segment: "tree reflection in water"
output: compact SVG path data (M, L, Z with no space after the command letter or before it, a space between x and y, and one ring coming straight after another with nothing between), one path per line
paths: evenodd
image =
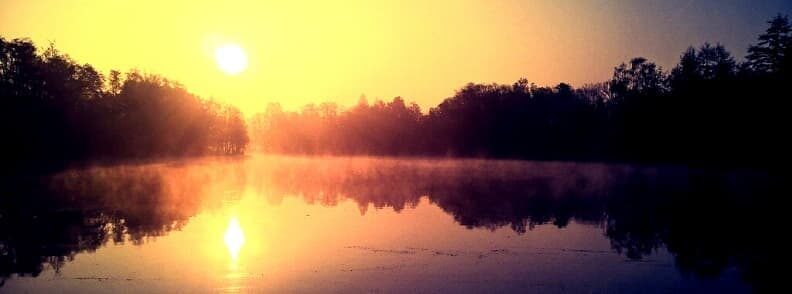
M639 260L664 246L675 256L680 271L704 278L717 276L729 267L736 266L748 282L758 289L767 287L778 278L773 271L774 253L782 252L776 239L781 227L779 220L781 206L776 203L785 179L764 172L703 170L669 167L661 168L618 165L468 160L413 160L350 158L316 158L255 157L248 159L87 168L35 179L12 179L2 184L0 203L0 276L7 277L13 274L38 276L47 266L58 271L78 253L94 251L109 242L140 244L179 228L201 210L219 206L232 194L249 189L275 203L290 195L298 195L309 203L331 206L344 199L353 199L364 215L370 206L398 211L416 206L423 196L449 214L463 227L494 230L507 225L518 233L526 233L539 224L552 224L561 228L573 221L602 227L614 250L633 260ZM234 247L242 239L233 237Z

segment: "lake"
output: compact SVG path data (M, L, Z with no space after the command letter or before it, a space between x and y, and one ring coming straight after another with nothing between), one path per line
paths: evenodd
M374 292L394 293L417 292L663 293L670 292L749 292L769 289L776 280L773 267L781 251L781 206L773 201L781 196L784 181L767 173L748 170L713 170L666 166L640 166L587 163L472 160L253 156L241 158L205 158L158 163L92 167L64 171L47 177L9 180L3 183L0 210L0 292L74 293L113 292Z

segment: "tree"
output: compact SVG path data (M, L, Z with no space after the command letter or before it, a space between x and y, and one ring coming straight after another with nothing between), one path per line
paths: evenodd
M758 43L749 47L747 56L746 56L748 68L753 72L761 74L778 73L781 69L787 53L792 45L792 27L787 16L778 15L767 23L771 25L765 32L759 36Z
M116 95L119 94L122 88L123 82L124 82L122 77L121 76L121 72L117 70L112 70L109 72L108 83L108 93L112 95Z
M183 86L159 76L130 71L123 80L119 71L110 71L109 81L90 64L80 64L51 45L39 55L33 43L25 39L6 40L0 36L0 130L7 148L0 158L9 163L3 166L4 170L17 171L21 168L54 168L71 162L99 159L144 158L167 156L199 155L214 151L225 154L243 153L248 140L246 127L238 109L209 103L187 91Z
M670 86L674 89L678 89L686 87L690 84L699 81L701 78L701 71L699 67L699 59L697 50L691 46L681 55L678 65L672 70L670 78Z
M664 93L667 89L666 82L666 74L655 63L649 62L646 58L638 57L633 59L627 64L623 63L614 69L614 73L610 83L611 95L615 102L621 102L631 96L658 96Z
M720 43L713 46L709 43L705 43L698 50L690 46L681 56L679 63L672 71L669 77L669 85L675 92L692 90L690 88L695 85L700 85L704 81L723 81L733 79L737 71L737 67L736 62L729 52Z
M729 52L720 43L713 46L706 42L699 50L697 58L699 73L702 78L706 80L722 80L732 78L736 72L736 62Z

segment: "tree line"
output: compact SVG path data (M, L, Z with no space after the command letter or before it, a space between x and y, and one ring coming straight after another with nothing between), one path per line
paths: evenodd
M195 96L177 83L156 75L144 74L134 70L124 74L113 69L106 77L89 64L80 64L51 46L40 54L32 42L26 39L6 40L0 36L0 128L5 146L0 157L6 163L5 167L17 167L41 164L50 165L86 160L103 159L167 157L209 154L240 154L244 152L248 141L246 123L240 111L233 107Z
M769 21L769 27L749 49L744 61L739 62L722 45L706 43L697 48L690 47L681 55L679 63L669 72L645 58L635 58L616 67L610 80L577 88L565 83L550 87L540 87L522 78L511 85L470 83L424 114L418 105L397 97L389 102L377 101L370 105L364 96L356 106L342 112L336 104L308 105L295 112L284 111L278 104L271 104L265 112L255 115L249 123L254 147L268 152L299 154L344 154L476 157L714 163L727 161L742 164L772 164L791 147L785 136L790 120L786 114L789 104L788 84L792 70L792 30L787 16L779 15Z

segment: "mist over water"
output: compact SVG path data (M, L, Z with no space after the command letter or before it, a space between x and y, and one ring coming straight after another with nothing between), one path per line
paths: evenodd
M241 3L182 3L172 6L149 3L32 3L0 3L0 22L0 130L5 148L0 155L0 293L196 293L200 292L349 293L764 293L786 288L786 200L789 189L789 86L792 81L792 30L786 4L715 1L706 4L596 3L597 9L560 7L556 2L443 3L363 1L347 4L248 6L246 18ZM598 82L580 84L580 75L612 73ZM117 36L136 45L101 49ZM72 32L46 22L71 23ZM597 53L596 43L607 44L607 54ZM297 107L314 96L328 99ZM579 75L556 79L565 69Z
M601 291L745 291L765 289L774 282L772 255L777 244L771 241L780 228L776 192L783 180L771 174L746 170L699 170L686 168L555 162L337 157L289 157L257 155L237 158L211 158L150 164L103 166L69 170L42 178L6 181L1 189L6 196L0 199L0 268L4 290L42 292L60 290L76 292L131 288L141 292L206 291L349 291L358 292L449 291L455 292L508 291L577 292L592 288Z

